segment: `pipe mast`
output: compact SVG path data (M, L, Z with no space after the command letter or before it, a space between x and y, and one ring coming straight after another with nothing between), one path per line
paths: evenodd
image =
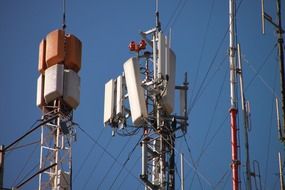
M249 111L246 104L247 104L244 93L243 73L242 67L241 54L240 44L238 42L237 46L238 60L238 68L237 72L239 75L240 83L240 87L241 105L243 114L244 130L244 139L246 163L246 188L247 190L251 190L252 189L251 180L251 171L250 162L249 143L249 139L248 135L249 129L249 119L248 115Z
M236 91L235 93L236 85L236 57L235 36L235 0L229 0L229 53L230 75L230 100L231 106L229 111L230 113L231 136L231 141L232 161L231 165L232 173L232 184L233 190L238 190L239 188L239 165L240 163L238 159L238 150L237 133L236 114L237 116L236 95Z
M282 27L281 14L281 2L280 0L276 0L277 16L276 20L278 22L274 22L271 16L264 11L264 0L261 0L262 14L262 32L264 35L265 31L265 20L266 20L274 26L276 31L277 36L278 54L279 59L280 75L280 81L281 101L282 117L281 122L282 134L285 130L285 83L284 72L285 74L284 67L284 48L283 44L284 40L283 39L283 35L284 31ZM285 139L282 135L280 140L281 140L283 144L285 143Z
M283 117L282 122L283 130L284 132L285 126L285 87L284 68L284 55L283 38L283 34L284 32L282 28L281 15L281 1L279 0L277 0L277 21L278 27L276 28L276 32L278 36L278 52L279 56L280 74L280 83L281 87L282 103L282 108L283 114L282 112ZM283 144L285 143L284 138L283 140L282 138Z
M281 154L282 153L278 152L278 156L279 166L279 172L280 186L280 190L284 190L285 189L283 175L283 170L282 161Z

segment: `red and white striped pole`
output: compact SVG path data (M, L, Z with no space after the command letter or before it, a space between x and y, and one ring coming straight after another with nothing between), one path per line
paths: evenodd
M237 132L236 117L237 113L236 98L236 57L235 36L235 0L229 0L229 35L230 39L229 46L229 52L230 74L230 99L231 105L230 109L231 133L231 139L232 161L231 166L232 172L232 189L234 190L238 190L239 188L239 168L238 151Z

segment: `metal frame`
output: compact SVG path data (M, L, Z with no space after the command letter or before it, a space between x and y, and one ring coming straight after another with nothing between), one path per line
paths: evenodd
M53 104L57 106L44 107L43 110L45 116L59 114L59 117L41 127L40 162L40 170L49 166L55 164L54 166L46 170L39 174L39 190L51 189L54 190L61 190L60 183L60 172L64 172L70 175L69 185L68 190L72 189L72 185L71 181L72 177L72 144L73 138L75 134L73 125L67 126L67 122L72 120L72 110L68 109L67 111L64 104L62 104L60 100L55 100Z

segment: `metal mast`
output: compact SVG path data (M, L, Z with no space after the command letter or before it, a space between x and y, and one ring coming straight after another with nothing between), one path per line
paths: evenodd
M43 114L42 118L57 116L57 117L41 127L40 169L41 173L39 175L39 190L51 189L54 190L72 190L72 144L75 140L76 131L73 121L73 110L76 109L80 102L80 77L78 73L81 68L81 53L82 45L80 40L74 35L66 33L66 15L65 11L66 7L65 0L63 0L63 10L62 29L58 29L51 32L41 41L39 48L39 61L38 70L40 74L37 85L37 105L41 110ZM46 171L42 169L47 168Z
M285 79L284 72L285 74L284 67L284 48L283 44L284 40L283 39L283 35L284 31L282 27L281 16L281 2L280 0L276 0L277 16L277 23L273 21L272 17L264 11L264 0L261 0L262 14L262 32L264 35L265 31L265 21L263 20L266 20L274 26L276 30L278 47L279 62L280 72L280 83L281 97L282 101L281 102L282 112L282 116L281 123L282 133L283 134L285 130ZM285 143L285 139L282 135L280 139L283 142L281 143Z
M278 27L276 28L276 32L278 35L278 50L279 56L280 74L280 83L281 87L282 103L283 118L282 120L283 132L285 129L285 88L284 63L284 58L283 35L284 32L282 28L281 15L281 1L279 0L277 0L277 21ZM283 138L283 143L285 143Z
M230 101L231 105L230 110L230 116L231 134L231 138L232 160L231 166L232 170L232 184L233 190L238 190L239 188L239 165L240 163L238 159L238 152L237 131L236 117L237 113L236 86L236 57L235 36L235 0L229 0L229 52L230 74Z
M72 144L73 138L75 134L75 129L71 122L72 120L72 110L66 109L66 105L64 105L59 99L54 101L55 106L50 106L50 108L45 107L45 112L44 117L49 116L56 115L60 115L56 119L52 121L41 127L41 137L40 160L40 169L46 168L50 165L55 164L52 168L39 174L39 190L52 189L59 189L64 188L71 189L71 164Z
M285 188L284 184L283 171L283 166L282 161L281 154L282 153L278 152L279 167L279 172L280 186L280 190L284 190Z
M251 185L251 169L250 164L249 145L248 133L249 129L249 119L248 114L249 112L247 104L244 93L243 73L242 67L241 54L240 44L237 44L238 62L238 66L237 73L239 74L240 84L241 103L243 113L244 129L244 138L246 162L246 188L247 190L251 190L252 186Z
M285 140L284 136L285 128L285 91L284 60L284 49L283 44L284 40L283 39L283 35L284 31L282 27L281 14L281 0L276 0L277 16L277 23L273 21L272 17L264 11L264 0L261 0L262 14L262 32L264 35L265 31L265 19L275 27L277 36L278 52L279 57L280 77L280 85L281 95L282 119L280 119L279 114L278 105L278 101L276 98L277 119L277 123L279 138L281 142L285 145ZM284 184L283 173L282 160L281 155L282 154L278 153L279 163L280 186L281 190L285 189ZM281 127L280 125L281 122Z
M137 55L128 59L124 64L124 73L115 80L111 79L105 85L104 116L104 126L108 125L112 127L114 132L123 134L129 123L128 119L132 118L132 127L143 129L143 138L141 142L142 158L142 169L140 177L145 186L145 190L175 190L175 142L177 134L184 135L187 131L188 120L187 105L187 93L188 87L187 74L185 74L184 84L177 86L175 84L176 56L170 45L170 39L162 33L159 17L158 4L158 0L156 0L155 19L155 27L145 32L140 33L143 38L139 44L133 41L129 44L129 50ZM174 114L175 89L180 92L180 114ZM147 44L150 46L149 51L145 50Z

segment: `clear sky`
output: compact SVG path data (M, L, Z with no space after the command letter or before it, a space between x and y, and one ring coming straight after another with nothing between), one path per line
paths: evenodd
M79 129L77 129L77 140L73 147L73 189L144 189L139 179L140 169L140 145L130 155L142 132L132 137L111 136L111 129L103 126L104 85L108 80L121 74L123 70L123 63L132 55L127 48L130 41L140 41L139 32L148 30L154 26L154 21L155 0L118 0L102 1L87 0L81 1L67 0L67 31L79 37L83 44L81 78L81 103L74 113L74 120L93 138L117 159L117 163L97 144ZM230 167L231 159L230 130L228 112L230 106L229 95L228 30L228 1L206 0L162 0L159 6L162 29L167 35L172 29L172 47L177 56L176 83L182 84L184 71L188 72L190 84L189 95L190 104L189 127L186 138L177 139L176 150L185 154L185 189L231 189L231 172ZM37 68L39 42L51 31L61 27L62 9L62 1L58 0L41 1L37 0L10 1L0 0L0 85L1 89L0 100L0 144L7 145L26 132L36 120L41 118L41 112L36 106L36 82L39 75ZM260 165L261 182L263 189L279 189L277 152L284 150L278 140L276 123L275 96L280 97L279 82L279 70L276 43L276 35L272 26L266 23L266 35L261 35L261 8L259 0L248 1L238 0L237 25L236 39L241 44L244 69L245 94L251 106L250 156L252 161L257 160ZM39 164L39 143L23 148L8 152L5 157L5 171L4 186L9 188L16 185L37 171ZM245 175L242 116L239 110L241 172L241 187L245 190ZM274 1L265 0L265 11L275 19L276 9ZM18 145L23 145L40 140L39 130ZM38 184L37 178L26 185L23 189L36 189ZM177 175L176 188L179 189L179 176ZM176 157L178 172L179 170L179 157ZM282 0L282 10L285 10L285 2ZM123 164L126 160L130 157L123 168ZM283 29L285 17L283 12ZM185 144L189 144L190 152ZM196 172L192 166L197 166Z

